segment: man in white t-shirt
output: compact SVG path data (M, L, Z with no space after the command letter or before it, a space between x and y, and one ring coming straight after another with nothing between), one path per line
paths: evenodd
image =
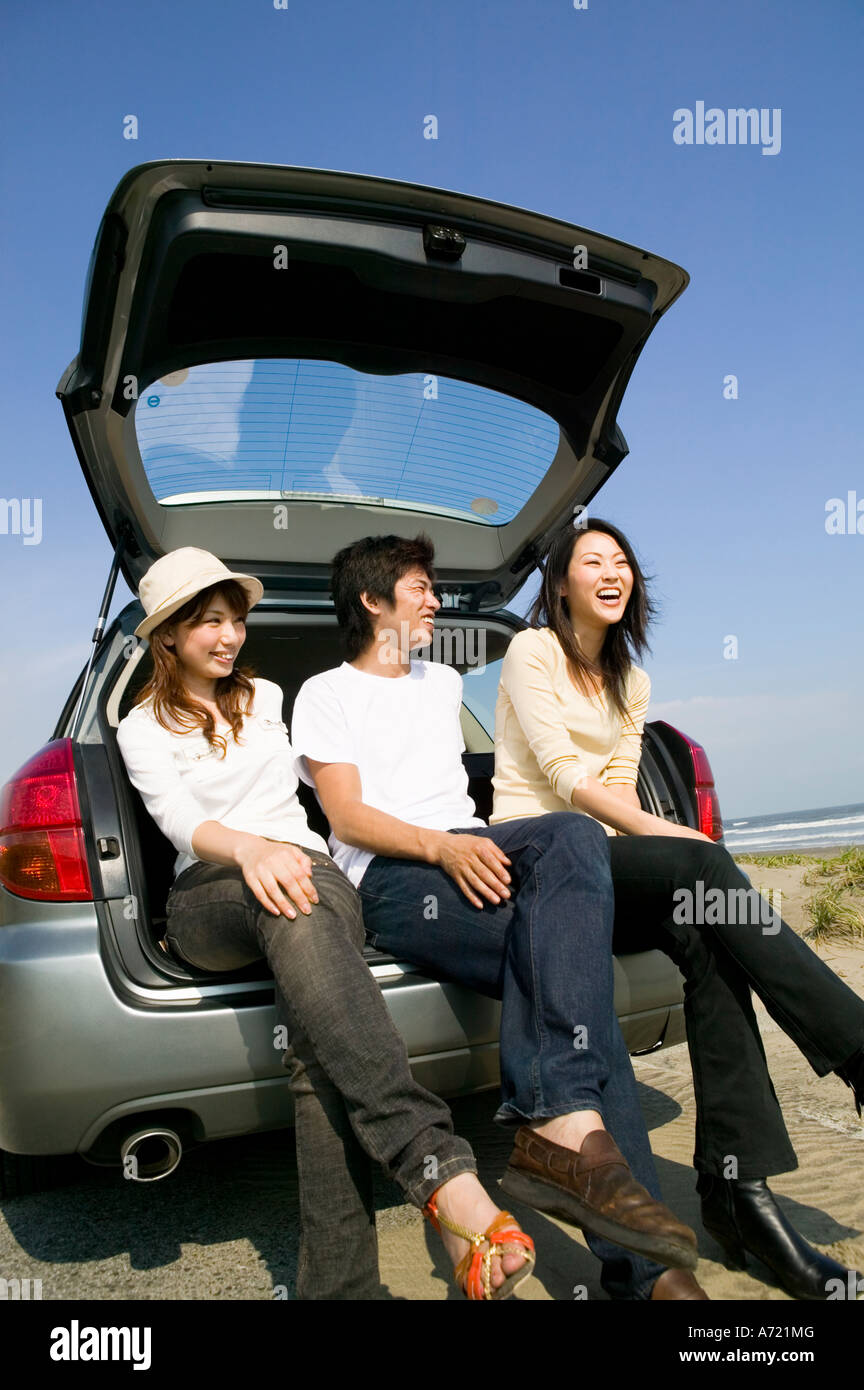
M451 667L412 659L409 653L430 643L439 602L434 593L433 550L429 538L369 537L341 550L333 561L332 590L348 660L304 682L294 706L291 737L299 775L313 787L331 825L331 855L359 890L371 944L417 964L428 976L465 985L503 1001L500 1043L502 1102L495 1119L518 1128L502 1187L510 1195L581 1227L604 1265L602 1283L613 1298L705 1297L683 1269L695 1265L695 1236L663 1206L628 1052L614 1012L612 950L614 904L607 835L592 818L558 813L488 826L475 814L461 757L461 676Z

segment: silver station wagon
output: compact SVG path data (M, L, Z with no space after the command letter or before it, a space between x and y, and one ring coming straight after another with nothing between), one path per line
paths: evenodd
M290 1086L274 1041L273 980L264 961L226 975L193 970L171 956L162 939L175 855L127 779L115 731L150 672L149 646L132 635L143 614L137 600L105 624L119 572L133 590L152 561L177 546L200 546L263 581L265 597L250 614L242 664L283 687L285 724L302 681L342 659L328 586L329 558L363 534L429 532L435 543L441 607L432 659L448 660L463 672L465 760L479 815L491 811L493 709L501 658L523 619L507 609L555 528L593 498L628 451L615 419L627 381L655 323L687 286L687 272L652 253L526 210L409 183L306 168L171 159L137 166L121 180L101 220L87 277L80 349L56 388L79 460L114 553L90 654L47 743L6 783L0 803L0 1195L21 1194L55 1179L58 1155L77 1155L147 1181L168 1175L188 1145L292 1124ZM366 953L421 1083L448 1097L498 1084L498 1004L370 950ZM645 730L638 791L646 809L722 837L711 770L701 747L663 722ZM637 1054L683 1040L682 978L665 955L647 951L616 958L616 1005L630 1050ZM326 834L326 823L308 789L300 787L311 823Z

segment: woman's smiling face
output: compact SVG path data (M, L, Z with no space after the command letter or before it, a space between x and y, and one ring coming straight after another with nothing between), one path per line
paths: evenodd
M622 619L633 588L633 574L626 555L612 536L600 531L586 531L578 536L572 552L566 578L562 583L561 594L568 600L570 621L576 625L581 623L595 627L599 625L610 626Z
M166 645L174 645L178 659L188 675L203 681L213 681L231 673L236 658L246 638L246 626L244 618L230 610L223 597L215 595L207 609L196 622L188 621L177 623L172 630L173 642L167 638Z

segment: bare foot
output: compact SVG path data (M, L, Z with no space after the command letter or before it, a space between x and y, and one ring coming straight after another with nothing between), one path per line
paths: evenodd
M451 1179L438 1190L436 1197L439 1213L458 1225L473 1232L484 1232L501 1211L490 1198L474 1174L462 1173ZM492 1258L491 1281L493 1287L498 1288L508 1276L517 1272L525 1264L525 1253L521 1246L511 1243L505 1245L505 1254ZM440 1231L443 1244L455 1268L471 1247L470 1242L451 1232L442 1223ZM489 1242L485 1240L479 1248L484 1253L489 1247Z
M596 1111L578 1111L565 1115L531 1121L529 1126L550 1141L571 1149L578 1153L587 1134L593 1131L605 1129L601 1116Z

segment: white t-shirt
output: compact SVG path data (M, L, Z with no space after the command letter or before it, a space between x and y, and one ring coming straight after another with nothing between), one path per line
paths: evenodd
M447 830L483 825L468 793L468 777L460 757L465 747L461 731L462 679L457 671L447 665L415 659L410 662L410 674L392 678L368 673L347 663L312 677L302 685L293 708L291 736L302 781L315 786L305 759L358 766L364 803L421 828ZM329 844L333 859L357 887L374 853L344 844L331 833Z
M192 849L192 834L203 821L214 820L230 828L328 853L323 839L310 828L297 796L298 779L287 727L281 718L283 693L279 684L257 677L251 715L244 719L240 734L242 743L236 743L229 727L219 729L228 746L223 760L219 748L211 748L202 731L170 732L157 721L149 701L134 707L117 726L117 739L132 785L139 791L149 814L179 852L175 865L175 877L192 863L201 862Z

